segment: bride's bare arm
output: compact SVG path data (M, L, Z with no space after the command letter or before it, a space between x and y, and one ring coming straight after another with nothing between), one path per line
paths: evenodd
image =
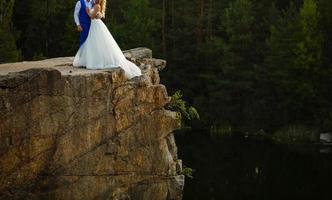
M99 17L98 17L97 13L100 12L101 8L99 4L95 4L97 5L94 5L93 9L93 13L92 11L91 13L89 8L86 8L86 11L88 15L89 15L91 19L97 18L101 18Z

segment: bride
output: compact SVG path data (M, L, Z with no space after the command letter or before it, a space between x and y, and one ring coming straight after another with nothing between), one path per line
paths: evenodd
M74 59L73 66L75 67L86 66L87 69L99 69L114 68L121 67L125 72L126 76L130 79L136 76L141 76L141 70L133 63L127 60L111 34L105 25L100 18L105 16L106 0L95 0L94 8L86 10L91 19L91 24L89 33L87 38L83 45L79 49Z

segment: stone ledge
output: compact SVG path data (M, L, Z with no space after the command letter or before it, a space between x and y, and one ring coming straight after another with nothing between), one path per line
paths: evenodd
M11 74L31 69L40 68L50 68L58 70L63 75L72 75L70 76L79 75L99 73L107 73L116 71L120 71L120 68L109 69L101 70L87 70L83 68L77 68L72 66L73 61L75 57L61 57L59 58L53 58L44 60L36 61L25 61L21 62L13 63L0 64L0 76L7 75L13 75ZM123 51L127 59L135 62L139 60L141 61L145 59L153 60L152 57L152 51L147 48L142 47L134 49ZM159 69L161 65L165 65L167 63L163 63L160 59L155 59Z
M137 64L143 70L143 75L129 80L125 78L123 71L119 69L99 70L90 70L71 67L73 57L48 59L42 61L13 63L0 65L0 199L87 199L130 199L177 200L181 199L184 182L184 177L178 174L181 168L181 164L178 160L177 151L173 131L179 126L174 113L163 108L170 100L166 87L160 84L159 71L165 67L166 61L152 58L152 51L143 47L125 52L126 57Z

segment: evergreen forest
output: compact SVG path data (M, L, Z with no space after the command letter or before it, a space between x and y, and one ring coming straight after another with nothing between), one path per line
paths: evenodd
M107 4L105 23L122 50L144 46L152 49L155 57L167 60L168 66L161 74L162 81L167 87L171 95L181 89L185 101L197 108L202 120L190 122L192 127L198 127L218 132L227 132L256 133L260 131L272 133L292 127L311 129L323 132L332 131L332 0L326 0L125 0L109 0ZM74 56L79 46L79 34L74 23L73 14L76 0L32 0L28 1L10 0L0 0L0 63L4 63L28 60L37 60L55 57Z

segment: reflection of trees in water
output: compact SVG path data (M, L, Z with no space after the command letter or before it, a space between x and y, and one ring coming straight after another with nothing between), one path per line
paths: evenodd
M265 141L252 139L246 139L238 137L224 137L217 140L203 134L191 132L183 134L177 136L177 141L179 148L179 157L184 160L184 164L196 169L193 180L186 179L184 199L260 199L283 199L287 198L300 199L300 198L325 199L329 198L329 184L332 177L332 162L327 155L320 154L317 148L313 147L306 150L292 149L273 144Z

